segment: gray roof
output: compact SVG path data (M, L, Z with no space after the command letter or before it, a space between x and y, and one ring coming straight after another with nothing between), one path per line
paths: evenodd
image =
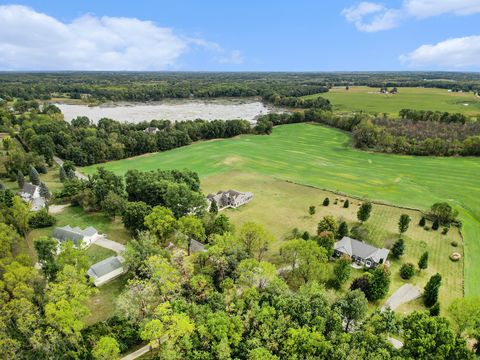
M190 251L193 252L201 252L206 251L205 246L205 245L193 239L192 239L190 243Z
M379 263L386 260L390 250L384 248L380 249L366 243L362 242L358 240L347 237L343 237L341 240L336 242L334 246L334 249L350 256L354 256L359 257L363 259L372 259L374 262Z
M31 183L24 183L23 187L21 192L24 193L28 194L31 196L33 196L38 186Z
M67 226L57 228L54 230L53 237L54 238L61 242L71 240L73 241L75 245L78 245L79 241L85 239L83 238L92 236L98 232L94 227L89 227L84 230L78 227L73 228L67 225Z
M114 271L124 266L117 256L113 256L92 265L87 272L88 275L96 279Z

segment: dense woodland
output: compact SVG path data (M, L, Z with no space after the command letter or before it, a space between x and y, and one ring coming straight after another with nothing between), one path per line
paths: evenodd
M123 178L101 168L88 180L64 179L64 189L53 196L71 199L72 206L81 206L86 211L102 211L113 218L119 215L132 236L124 256L129 267L127 284L116 301L116 316L87 327L85 320L90 313L85 301L97 291L85 275L88 264L85 251L66 243L57 254L55 241L48 237L38 238L34 243L42 269L37 271L29 258L15 251L29 229L25 220L30 216L26 205L9 190L0 190L0 214L4 222L0 225L1 258L0 263L0 348L5 358L30 359L119 359L119 354L143 342L155 348L154 359L311 359L319 358L342 359L474 359L474 353L467 347L463 332L477 336L476 329L480 329L477 316L478 305L460 299L455 305L459 310L458 323L453 327L448 320L438 315L438 290L440 275L435 275L425 289L431 310L400 316L389 310L369 312L369 302L375 306L387 295L391 274L386 267L380 266L357 277L344 293L333 290L346 285L351 270L349 259L339 259L332 274L326 265L332 250L332 242L337 233L346 231L330 217L323 217L318 226L318 234L304 239L293 237L279 249L277 266L265 259L274 237L264 227L249 221L236 230L230 223L228 217L206 210L204 202L195 201L200 189L199 175L187 170L145 172L131 171ZM432 206L432 216L447 222L452 220L451 210ZM188 255L192 238L208 245L205 251ZM372 205L364 202L357 214L363 223L368 220ZM404 345L399 351L387 339L392 336L402 338Z

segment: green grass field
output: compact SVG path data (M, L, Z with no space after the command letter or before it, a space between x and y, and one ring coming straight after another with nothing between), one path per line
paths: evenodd
M117 173L125 173L128 169L149 170L157 169L188 168L198 172L206 184L210 176L229 173L240 172L270 176L303 184L397 205L426 209L436 201L448 201L458 209L463 223L463 234L465 238L465 293L469 296L480 296L480 265L476 260L480 250L480 158L451 158L403 156L360 151L352 148L350 135L334 129L312 124L295 124L276 127L271 136L242 136L232 139L203 142L170 151L107 163L102 166ZM95 166L82 169L87 173L95 172ZM229 188L231 182L227 176L223 188Z
M449 92L445 89L429 88L399 88L398 94L380 94L376 88L357 86L359 87L351 87L348 91L343 87L334 87L327 93L306 96L306 98L310 97L314 97L319 95L330 100L334 110L339 112L364 111L372 113L385 113L397 115L400 109L407 108L422 110L433 110L449 112L458 112L472 116L476 116L480 114L480 98L471 93L459 93Z

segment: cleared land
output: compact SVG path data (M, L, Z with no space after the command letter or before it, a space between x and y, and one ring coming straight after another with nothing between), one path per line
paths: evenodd
M398 94L381 94L377 88L359 86L357 87L351 87L348 91L343 87L334 87L327 93L306 96L306 98L321 96L330 100L335 111L346 112L356 112L385 113L397 115L401 109L406 108L421 110L433 110L449 112L459 112L468 115L475 116L480 113L480 97L475 96L473 93L449 92L445 89L429 88L399 88Z
M210 176L239 172L269 176L343 193L397 205L426 209L436 201L448 201L460 211L465 239L465 292L467 296L480 296L480 264L474 260L480 251L480 158L447 158L402 156L359 151L352 148L350 135L334 129L312 124L296 124L276 127L271 136L243 136L232 139L203 142L166 152L153 154L104 164L102 166L117 173L123 173L130 169L149 170L158 169L187 168L199 172L206 187ZM226 176L221 188L232 187L235 176ZM87 173L95 172L95 166L82 169ZM396 215L391 221L399 220ZM445 259L446 264L451 260Z

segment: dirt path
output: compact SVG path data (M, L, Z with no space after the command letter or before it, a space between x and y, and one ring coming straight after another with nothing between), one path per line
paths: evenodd
M88 180L88 177L84 174L80 172L77 170L75 170L75 174L77 177L78 178L82 180ZM59 166L62 166L64 162L65 161L56 156L54 156L53 159Z
M50 214L57 214L62 212L65 208L70 206L70 204L63 204L61 205L49 205L48 209Z
M398 289L391 295L382 308L382 310L389 308L392 310L394 310L403 304L409 302L418 298L422 295L420 288L414 285L410 284L405 284Z

